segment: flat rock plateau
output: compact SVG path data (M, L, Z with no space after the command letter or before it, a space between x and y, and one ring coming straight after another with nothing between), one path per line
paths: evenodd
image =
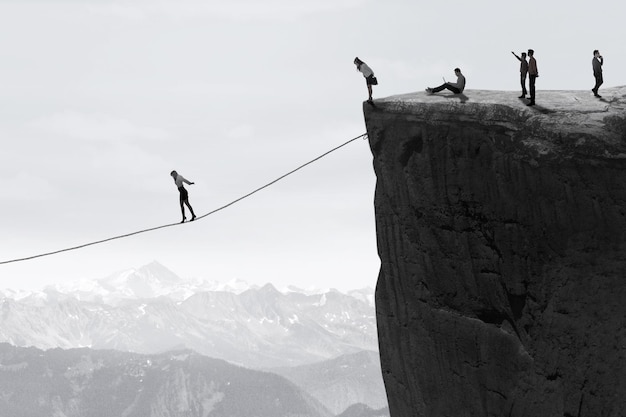
M376 291L376 306L382 369L392 417L425 416L432 417L495 416L524 417L623 416L626 403L626 86L601 89L602 99L595 98L590 91L537 91L536 106L530 107L514 92L466 90L463 95L413 93L374 100L374 104L362 104L377 177L375 200L377 236L381 268Z

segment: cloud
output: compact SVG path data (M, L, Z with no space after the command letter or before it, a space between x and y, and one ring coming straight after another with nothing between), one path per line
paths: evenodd
M242 21L259 20L285 20L301 18L311 14L333 12L355 8L363 5L368 0L268 0L264 1L252 0L216 0L212 1L194 0L170 1L135 0L130 1L106 3L92 2L85 5L91 13L111 15L127 19L139 20L146 19L152 16L167 16L175 18L200 18L213 17L219 19Z
M37 130L54 136L85 140L115 142L133 140L163 140L168 137L167 133L155 128L136 125L125 119L100 113L88 114L69 110L38 119L31 124Z
M27 173L23 172L19 172L14 175L6 178L0 178L0 187L3 191L0 194L0 201L41 201L53 198L58 195L57 191L50 183L48 179Z
M0 158L0 175L3 198L10 201L52 200L57 198L86 199L85 204L100 201L101 196L117 193L121 195L141 191L147 193L157 193L162 191L162 177L156 178L155 173L163 173L163 178L168 179L169 167L167 160L177 145L164 130L142 125L129 120L104 113L85 113L69 110L52 114L13 128L0 128L0 136L12 138L12 145Z
M229 128L226 132L226 136L232 139L240 139L253 137L255 134L255 130L253 126L247 125L240 125Z

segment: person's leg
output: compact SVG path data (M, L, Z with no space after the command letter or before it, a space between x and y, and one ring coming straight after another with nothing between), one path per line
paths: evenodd
M530 75L529 81L530 97L530 101L533 105L535 102L535 86L536 76L534 75Z
M448 83L446 83L445 86L445 88L451 91L455 94L459 94L460 92L460 91L457 87L453 86Z
M520 98L525 98L526 94L527 96L526 83L526 75L524 74L520 74L520 78L522 90L522 96L521 94Z
M594 74L594 75L596 82L594 87L592 90L594 93L594 95L598 95L598 90L601 85L602 85L603 81L602 75L600 74L598 75Z
M369 77L365 78L366 85L368 93L368 101L371 101L372 99L372 87L370 83L370 79L368 78Z
M185 203L189 209L192 215L191 221L193 221L196 217L192 207L191 206L187 198L185 201Z
M598 90L603 83L603 78L602 74L599 74L598 79L598 85L596 89L597 92Z
M445 83L441 85L432 89L432 92L435 93L439 92L445 89L447 84L448 83Z
M186 219L184 207L184 204L185 200L182 194L182 192L179 199L182 217L182 221L183 223Z

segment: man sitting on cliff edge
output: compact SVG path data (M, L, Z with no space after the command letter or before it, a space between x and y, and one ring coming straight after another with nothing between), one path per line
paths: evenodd
M451 91L455 94L459 94L463 92L465 87L466 81L464 76L459 68L455 68L454 71L457 78L457 82L455 83L445 82L444 78L444 84L435 88L431 88L429 87L425 89L428 94L433 94L443 90L447 89Z

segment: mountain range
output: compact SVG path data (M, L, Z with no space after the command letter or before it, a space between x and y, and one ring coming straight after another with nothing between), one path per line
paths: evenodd
M353 405L359 404L363 407L352 407L352 415L366 414L362 409L369 408L369 413L385 408L387 404L387 398L382 378L380 361L378 352L368 351L364 351L353 354L340 356L340 357L318 363L305 365L270 369L271 372L281 375L303 389L326 406L334 414L345 412Z
M333 415L348 411L348 415L385 415L386 399L378 356L373 290L367 288L344 293L334 290L304 290L292 287L279 290L269 284L262 287L251 286L240 280L224 284L196 279L184 280L162 265L155 262L140 268L119 272L103 279L51 286L37 292L0 290L0 340L16 347L48 349L41 357L53 361L45 366L54 367L54 360L64 356L60 348L72 353L78 348L83 356L107 349L113 355L147 355L169 355L168 351L195 351L200 355L282 376L324 406L325 410ZM111 368L109 372L119 372L118 368Z
M109 417L113 416L130 417L329 417L333 415L324 406L290 382L275 374L245 369L220 360L208 358L187 350L151 355L112 351L98 351L85 348L68 350L52 349L45 351L34 348L22 348L0 343L0 417Z
M27 294L6 291L0 295L0 341L17 346L34 346L42 349L87 347L152 354L186 347L209 357L221 359L251 368L265 368L303 365L365 350L378 350L374 307L371 302L372 290L361 290L346 294L333 290L319 293L299 292L294 288L281 292L270 284L260 287L248 287L240 281L217 290L214 283L183 280L157 262L135 270L123 272L95 282L76 285L48 287L43 291Z

